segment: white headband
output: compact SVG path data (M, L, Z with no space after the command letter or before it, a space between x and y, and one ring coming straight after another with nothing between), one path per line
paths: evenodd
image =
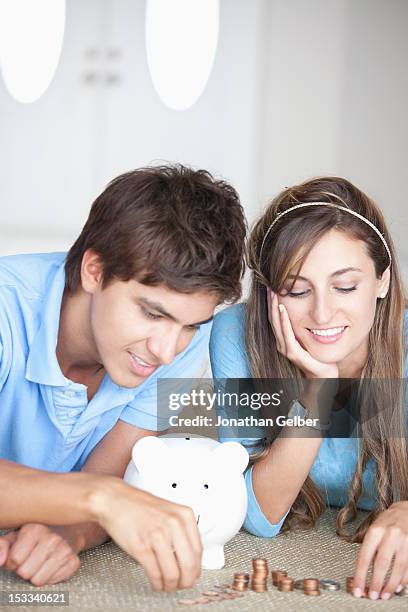
M262 253L265 242L271 230L275 224L281 217L294 210L305 207L312 206L327 206L336 208L344 211L358 218L371 227L376 233L381 240L386 250L391 264L392 260L390 250L384 237L374 224L362 215L346 207L334 203L320 202L312 202L310 203L302 203L289 208L278 214L271 224L266 232L261 245L259 257L259 266L261 265Z

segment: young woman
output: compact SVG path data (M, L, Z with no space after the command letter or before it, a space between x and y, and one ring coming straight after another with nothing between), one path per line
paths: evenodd
M405 297L394 248L382 214L373 201L348 181L335 177L314 179L285 190L276 197L253 229L249 244L249 264L253 272L249 303L232 306L216 316L213 326L210 350L214 378L281 378L303 381L302 409L311 417L316 407L315 387L324 378L341 384L344 379L375 380L377 392L368 392L371 418L361 422L360 438L325 438L321 427L309 430L309 435L300 435L298 427L284 428L274 441L260 447L245 475L250 502L245 527L257 536L272 537L282 529L312 526L327 505L340 507L337 519L337 534L353 542L362 542L354 577L354 594L358 597L363 594L368 567L374 562L369 590L371 599L387 599L408 583L408 461L406 432L407 416L400 381L407 376L405 367L406 355L404 335ZM356 517L358 508L371 511L352 534L346 532L345 525ZM393 566L388 580L385 574Z

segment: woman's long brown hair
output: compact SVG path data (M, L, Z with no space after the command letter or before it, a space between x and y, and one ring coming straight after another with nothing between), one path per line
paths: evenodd
M324 202L339 204L359 213L373 223L383 235L389 247L392 259L390 287L386 297L377 301L375 319L368 338L369 345L368 358L363 370L361 379L376 379L375 392L366 391L360 407L377 417L362 422L359 443L359 456L348 494L348 501L337 515L337 533L347 541L360 542L376 516L396 501L408 500L408 460L404 395L400 382L404 376L405 351L404 332L404 310L407 304L394 247L382 213L374 201L344 178L325 177L310 180L285 190L276 197L253 228L248 247L248 262L252 271L252 283L247 308L246 341L251 374L255 378L280 378L300 380L302 376L300 370L277 350L275 337L268 321L267 304L267 286L279 294L290 271L298 273L303 262L317 241L329 230L335 229L364 242L375 267L376 274L379 279L389 264L388 254L376 232L365 223L352 215L333 207L305 207L284 215L269 232L260 253L263 240L277 214L299 203ZM325 507L323 496L309 475L285 521L284 530L313 526ZM363 472L370 457L375 461L377 503L369 514L351 533L345 526L357 516L357 505L362 489ZM260 460L269 451L267 446L252 458L253 462Z

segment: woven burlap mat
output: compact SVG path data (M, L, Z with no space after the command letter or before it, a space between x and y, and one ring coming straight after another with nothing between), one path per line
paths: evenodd
M408 610L408 599L395 596L390 601L372 601L354 598L344 591L345 578L352 574L359 546L341 541L334 532L335 511L329 509L321 519L316 529L306 532L282 534L273 539L258 538L242 531L226 545L226 564L224 570L203 570L198 586L193 589L171 593L156 593L152 591L141 567L114 544L108 543L81 555L82 561L80 570L68 581L53 587L40 587L46 591L69 590L70 607L57 607L61 610L81 611L86 610L111 610L159 612L190 609L178 603L180 599L194 598L217 584L231 583L234 571L252 571L251 560L257 556L267 558L271 569L286 569L290 575L296 578L305 577L329 578L340 582L343 590L336 592L322 591L321 597L306 597L302 592L281 593L269 584L269 591L264 593L246 592L242 599L191 606L194 611L253 611L260 612L274 609L283 612L318 610L326 612L356 612L360 610ZM0 590L17 590L38 591L34 586L0 569ZM32 606L1 606L0 610L33 610Z

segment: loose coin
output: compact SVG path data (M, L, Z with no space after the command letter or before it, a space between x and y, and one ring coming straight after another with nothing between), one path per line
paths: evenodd
M188 606L195 605L196 601L195 599L183 599L185 600L180 600L177 602L181 605L185 605Z
M320 580L320 587L325 590L332 591L336 591L340 589L340 583L336 582L337 581L326 579L322 579L324 580Z
M199 597L194 600L195 604L205 604L210 602L210 599L206 597Z
M303 579L299 579L294 581L294 589L299 590L303 590Z
M223 589L230 588L231 585L226 583L219 585L214 585L213 588L216 589Z

